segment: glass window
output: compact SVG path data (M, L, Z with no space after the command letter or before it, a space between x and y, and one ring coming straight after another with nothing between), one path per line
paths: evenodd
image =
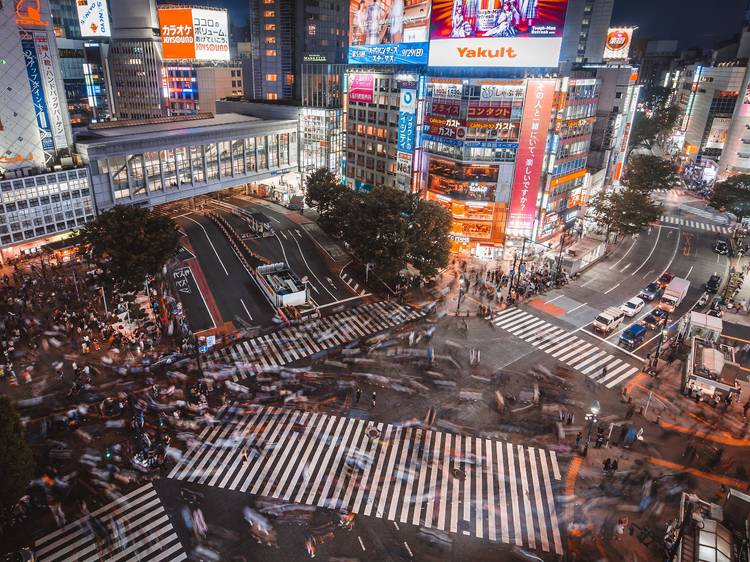
M147 179L150 191L155 192L162 191L162 183L159 154L156 151L145 152L144 157Z
M247 173L251 173L257 171L256 162L256 145L255 138L245 138L245 149L246 167Z
M176 173L176 166L174 153L174 149L167 149L160 152L162 162L162 166L164 182L165 187L172 189L176 189L178 185Z
M279 166L289 165L289 133L284 133L279 136L279 144L278 148L279 152Z
M197 183L201 183L205 182L205 178L203 156L203 148L201 144L196 146L190 146L190 156L192 165L193 181Z
M275 17L275 11L271 10L265 10L264 13L264 17Z
M277 146L278 142L278 136L274 134L267 137L268 145L268 149L269 167L272 168L278 167L278 150Z
M230 145L229 141L221 141L219 144L219 151L220 161L221 177L230 177L232 174L232 167L230 151Z
M265 76L265 80L270 82L274 82L277 81L277 74L266 74Z
M268 162L266 148L266 137L256 137L256 143L258 159L258 169L268 169Z
M130 182L132 189L133 196L142 195L146 195L146 188L144 172L143 155L141 154L130 155L129 160Z
M215 180L218 179L218 153L217 146L214 142L210 144L204 145L206 163L207 175L207 181Z
M180 185L190 185L192 182L190 170L190 163L188 159L188 147L175 147L175 152L177 167L177 171Z
M276 25L271 23L264 25L264 30L267 31L275 31L276 29Z
M232 141L232 149L233 171L233 176L240 176L245 174L244 165L244 156L243 152L244 144L243 139L242 139Z

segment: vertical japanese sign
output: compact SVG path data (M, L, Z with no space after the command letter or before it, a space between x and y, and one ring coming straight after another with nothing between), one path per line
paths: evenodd
M349 93L349 98L350 102L360 102L369 104L373 102L374 82L374 75L370 74L353 74L351 77Z
M528 81L521 125L507 229L509 234L523 236L531 236L537 212L537 202L542 172L547 134L553 108L555 84L554 80L539 80L533 79Z
M413 154L414 148L415 127L416 119L416 89L401 89L398 124L397 150L409 154Z
M66 121L63 112L62 101L58 91L54 65L52 60L50 40L46 32L34 32L34 41L39 65L39 69L47 103L47 109L55 145L57 149L68 148L68 143L66 132Z
M25 61L33 105L35 110L37 125L43 150L48 151L54 150L54 142L48 114L46 102L36 52L32 35L25 32L22 36L22 50Z

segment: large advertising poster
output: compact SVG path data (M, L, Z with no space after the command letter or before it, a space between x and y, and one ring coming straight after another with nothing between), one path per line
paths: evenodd
M54 142L43 88L42 79L39 68L33 37L29 34L24 34L21 42L30 88L32 100L35 109L37 126L39 133L43 150L48 151L54 150Z
M226 10L195 8L159 8L159 16L164 59L209 60L230 60L228 23Z
M431 0L350 0L350 14L348 63L353 64L427 64Z
M532 79L528 81L521 125L510 204L507 230L508 234L519 236L531 236L537 213L537 200L540 186L547 134L553 107L555 84L553 80Z
M717 148L722 149L726 142L731 122L731 118L714 117L711 126L705 146L705 148Z
M111 37L108 12L106 0L76 0L77 10L80 31L82 37Z
M374 85L374 76L371 74L353 74L351 76L349 92L349 98L350 102L360 102L370 104L373 102Z
M603 56L603 60L627 60L632 38L634 28L609 28L605 42L605 48Z
M63 112L63 102L58 91L55 73L55 66L52 61L49 38L46 32L34 32L34 39L40 74L47 103L47 110L55 146L58 150L69 146L66 134L66 118Z
M429 65L440 67L463 66L486 67L554 67L558 64L568 0L434 0L432 6L429 57Z

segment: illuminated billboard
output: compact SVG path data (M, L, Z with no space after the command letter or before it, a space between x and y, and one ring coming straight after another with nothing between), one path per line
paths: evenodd
M603 58L605 60L627 60L632 39L634 28L609 28L605 42L605 48Z
M348 64L426 64L429 41L430 15L431 0L419 0L408 2L401 0L350 0L350 14Z
M78 19L80 31L82 37L110 37L111 35L107 5L106 0L76 0Z
M218 9L192 8L159 8L159 15L163 54L164 59L207 60L230 60L229 41L227 11Z
M431 12L431 29L429 51L429 65L437 67L465 66L482 67L556 67L558 64L568 0L491 0L487 1L469 0L434 0Z
M371 74L351 74L349 93L349 98L350 102L360 102L370 104L373 102L374 85L374 76Z
M519 236L532 236L533 227L537 214L537 201L539 193L548 130L552 114L555 90L555 80L532 79L528 82L523 111L515 168L507 228L509 234Z

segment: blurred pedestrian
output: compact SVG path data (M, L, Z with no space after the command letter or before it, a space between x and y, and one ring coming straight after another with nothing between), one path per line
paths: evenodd
M614 474L618 469L618 460L616 459L614 459L611 464L610 467L610 472Z
M746 417L747 417L747 413L749 409L750 411L750 400L748 400L743 406L743 416Z
M603 460L603 471L606 473L610 471L611 467L611 460L610 458L606 458L604 462Z
M371 399L372 407L374 408L376 404L376 393L377 392L373 391L372 396L372 401Z
M357 387L356 390L356 403L360 403L361 393L362 392L360 387Z
M582 437L582 432L579 431L576 436L576 440L575 445L577 449L580 445L580 444Z

